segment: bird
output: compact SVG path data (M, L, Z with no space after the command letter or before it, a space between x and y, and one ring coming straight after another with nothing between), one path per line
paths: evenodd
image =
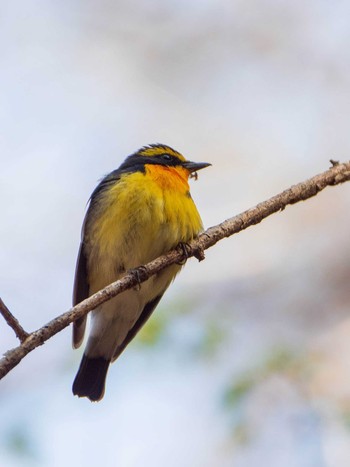
M210 166L210 163L189 161L180 153L165 144L152 144L143 147L126 158L119 168L106 175L100 182L91 195L83 224L74 280L73 305L77 304L127 273L180 245L185 245L203 230L202 220L190 193L189 178L197 177L197 171ZM181 268L182 264L174 264L150 278L135 288L125 291L91 311L90 332L81 362L72 387L73 394L97 402L104 397L106 377L110 364L116 360L150 317L166 290ZM83 342L86 326L86 315L73 322L72 348L79 348Z

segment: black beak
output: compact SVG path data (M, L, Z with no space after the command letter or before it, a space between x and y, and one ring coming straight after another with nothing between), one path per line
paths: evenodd
M201 162L196 162L186 161L182 163L182 166L188 170L189 170L190 173L195 172L202 169L212 165L213 164Z

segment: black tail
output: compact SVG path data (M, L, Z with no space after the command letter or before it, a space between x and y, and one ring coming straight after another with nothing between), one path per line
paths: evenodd
M73 384L72 390L74 395L78 395L80 397L87 397L92 401L98 401L102 399L105 391L105 382L110 361L102 357L92 358L88 357L84 354L77 374Z

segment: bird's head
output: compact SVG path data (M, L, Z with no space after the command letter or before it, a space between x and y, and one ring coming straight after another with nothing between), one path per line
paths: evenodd
M169 168L172 167L185 172L187 176L197 178L196 172L211 165L210 163L200 162L193 162L188 160L181 154L167 145L159 144L153 144L143 147L127 158L119 169L126 170L130 167L138 167L140 171L147 165L152 165L161 166Z

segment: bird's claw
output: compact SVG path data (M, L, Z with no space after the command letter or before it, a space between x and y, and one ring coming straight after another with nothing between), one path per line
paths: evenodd
M138 267L130 270L127 272L131 274L136 278L137 282L137 285L133 287L134 290L139 291L141 290L141 286L143 279L144 274L146 274L147 270L145 266L140 266Z
M176 263L180 265L184 265L190 256L194 256L198 261L201 261L205 259L204 251L202 247L200 247L192 248L190 244L184 242L180 242L178 246L178 250L180 250L183 255L183 259L182 259Z
M178 245L177 249L182 253L183 257L182 259L177 262L177 264L183 266L186 262L190 256L192 250L189 244L185 242L180 242Z

